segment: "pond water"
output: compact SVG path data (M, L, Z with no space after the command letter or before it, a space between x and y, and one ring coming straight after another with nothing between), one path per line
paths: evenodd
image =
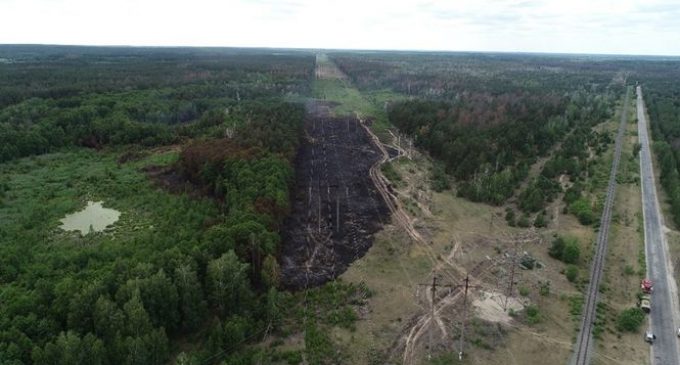
M104 209L102 201L96 202L88 201L87 205L83 210L67 215L60 220L62 224L60 228L67 231L80 231L82 235L86 235L91 232L96 232L103 231L104 229L118 220L121 213L113 209L105 208Z

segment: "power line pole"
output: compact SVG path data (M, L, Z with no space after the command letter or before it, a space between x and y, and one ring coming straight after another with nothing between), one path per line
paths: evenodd
M469 275L466 275L464 282L465 282L464 287L463 318L461 328L460 347L459 356L459 360L463 360L462 359L464 348L464 341L465 329L467 318L467 299L468 289L470 288L469 281Z
M431 320L431 324L434 328L435 324L435 311L436 293L437 287L445 287L452 288L455 286L448 284L439 284L437 281L437 277L436 273L433 273L432 281L431 284L418 284L424 286L430 286L431 296L431 303L430 310ZM432 355L432 329L428 333L428 347L427 345L428 353L428 360L430 360Z
M463 308L463 317L461 323L461 332L459 348L459 360L461 360L464 352L464 341L467 318L467 297L470 289L479 288L479 285L470 285L469 273L463 280L463 284L454 285L438 283L436 274L433 274L432 284L417 284L421 286L429 286L431 291L431 305L430 310L432 327L435 325L435 313L436 291L438 287L447 287L450 289L463 289L464 293ZM428 360L431 359L432 351L432 331L429 331L428 340Z
M435 313L434 306L436 298L436 291L437 279L436 275L433 275L431 289L431 307L430 305L431 313L431 325L434 326L435 318ZM432 359L431 358L432 348L432 330L428 331L429 338L428 343L428 360Z
M434 327L435 317L435 312L436 290L438 285L437 281L437 277L436 273L433 273L432 281L431 284L417 284L420 286L429 286L431 294L430 312L431 318L431 323ZM428 355L427 356L429 361L431 359L432 351L432 329L428 333L428 343L427 347L428 351Z

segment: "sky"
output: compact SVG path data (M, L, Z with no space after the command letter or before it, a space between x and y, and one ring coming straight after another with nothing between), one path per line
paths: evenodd
M327 1L323 0L0 0L0 44L65 44L88 45L175 46L197 46L421 50L527 52L663 55L680 55L680 0L392 0L388 1L356 0Z

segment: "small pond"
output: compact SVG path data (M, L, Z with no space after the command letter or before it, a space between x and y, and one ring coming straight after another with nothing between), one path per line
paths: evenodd
M113 209L105 208L104 209L102 201L96 202L88 201L87 205L83 210L67 215L60 220L62 224L60 228L67 231L80 231L82 235L86 235L91 232L100 232L117 221L121 213Z

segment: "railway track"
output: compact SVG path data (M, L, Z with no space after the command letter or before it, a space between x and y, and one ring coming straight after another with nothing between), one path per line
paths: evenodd
M607 194L600 222L600 228L597 239L595 255L592 262L589 284L584 303L584 308L580 326L580 330L578 335L570 365L589 365L592 352L593 336L592 332L594 325L599 292L599 287L602 274L607 246L609 229L611 220L612 208L614 200L616 187L616 178L621 152L621 142L626 126L630 89L628 87L622 110L621 119L615 143L615 149L607 189Z

